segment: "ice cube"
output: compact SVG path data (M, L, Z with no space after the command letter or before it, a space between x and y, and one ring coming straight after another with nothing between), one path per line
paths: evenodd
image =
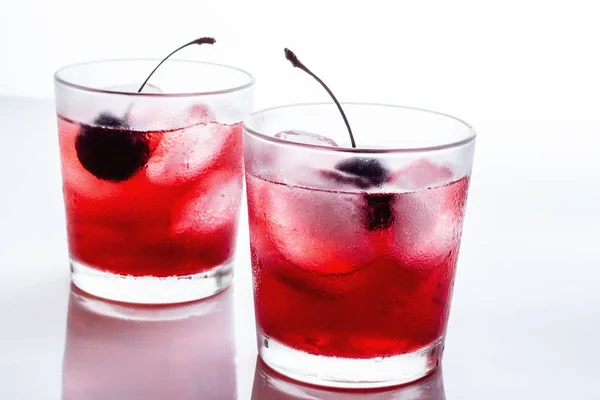
M173 120L168 117L169 113L165 111L164 107L155 102L154 101L142 98L136 98L132 103L128 105L127 109L124 113L127 124L130 129L137 131L145 131L143 132L166 130L184 126L181 122L178 124Z
M208 178L202 181L196 190L192 191L173 207L171 232L178 235L187 234L199 235L199 240L204 235L210 235L217 232L232 232L235 228L242 190L242 174L231 171L220 171L214 173Z
M456 253L460 238L468 181L464 179L445 186L397 195L393 204L395 218L388 244L388 250L395 260L406 266L412 266L423 269L436 267L447 258Z
M325 154L311 154L310 163L307 159L306 150L298 151L287 146L279 146L275 149L271 148L266 151L260 146L250 143L252 155L252 159L245 159L252 174L263 177L270 180L284 183L295 184L302 186L328 188L335 189L334 185L326 179L320 176L319 168L332 159ZM319 135L300 131L285 131L277 133L275 137L289 142L320 145L330 147L337 146L333 140Z
M241 130L238 125L229 126L212 122L204 124L200 124L187 128L162 133L162 138L147 165L146 172L149 180L153 183L159 185L172 185L190 182L206 172L217 162L230 154L238 154L241 148Z
M297 143L316 145L332 147L338 147L337 143L332 139L321 135L304 131L294 130L290 130L277 133L275 136L277 138Z
M206 105L200 104L195 104L190 107L182 107L175 103L170 105L160 104L151 99L143 98L136 98L133 103L129 105L127 112L127 120L132 129L140 131L155 131L174 130L207 123L215 120L215 115Z
M273 184L248 176L249 197L254 196L260 205L254 212L263 212L269 236L275 246L285 259L296 267L321 275L336 274L347 274L366 266L375 257L375 250L370 241L369 233L363 225L362 199L360 195L329 192Z
M211 121L215 121L215 115L209 107L203 104L195 104L191 106L187 112L186 126L190 126L195 125L201 123L206 123Z
M407 191L430 188L429 187L441 186L451 181L453 177L453 171L448 167L435 164L428 160L423 159L415 162L403 169L393 173L390 180L393 184Z

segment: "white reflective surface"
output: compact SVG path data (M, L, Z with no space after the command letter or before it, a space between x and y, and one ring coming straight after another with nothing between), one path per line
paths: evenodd
M234 286L219 296L197 304L150 312L145 308L127 307L116 310L110 304L70 293L55 119L52 102L26 99L0 98L0 188L0 398L5 399L321 399L353 398L378 399L495 399L599 399L596 380L600 374L600 267L600 255L597 242L600 232L600 164L591 149L573 144L539 143L526 139L530 129L546 129L549 138L599 128L580 121L485 121L477 125L479 137L442 374L410 387L379 393L341 393L295 384L257 366L247 232L243 208Z

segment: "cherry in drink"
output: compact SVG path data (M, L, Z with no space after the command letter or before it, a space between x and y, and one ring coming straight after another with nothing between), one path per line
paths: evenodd
M95 295L115 300L138 303L169 303L187 301L209 296L225 288L230 283L243 180L241 120L251 107L252 78L245 72L230 67L198 62L164 61L108 61L69 66L59 71L56 76L58 126L69 249L74 283L82 289ZM182 46L176 51L193 44L214 43L212 38L202 38ZM131 83L148 74L153 65L154 69L144 83Z
M287 106L251 114L245 124L246 177L255 304L259 350L262 359L275 370L296 379L320 385L344 387L379 387L413 381L431 372L441 360L462 230L474 144L474 131L462 121L437 113L401 107L366 104L339 104L334 97L335 103ZM286 53L296 67L307 70L292 54ZM336 108L342 111L346 128L341 124ZM357 134L358 148L350 124Z

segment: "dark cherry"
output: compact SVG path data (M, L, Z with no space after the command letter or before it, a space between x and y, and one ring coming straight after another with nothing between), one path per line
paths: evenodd
M105 112L98 115L90 125L84 125L76 137L75 144L78 159L83 167L99 179L116 182L120 182L129 179L145 166L151 155L148 133L131 130L127 120L127 115L121 118ZM194 40L176 49L158 63L138 89L140 93L154 73L167 59L180 50L191 45L214 44L216 39L208 37L204 37Z
M127 124L124 120L108 112L105 112L100 114L95 118L94 123L102 127L119 128L126 128Z
M339 162L336 166L336 171L325 171L324 175L341 183L351 184L361 189L365 189L380 186L388 180L389 173L379 160L372 158L364 158L354 157ZM371 231L389 228L395 219L392 207L395 196L387 194L364 194L365 214L364 221L365 227ZM354 137L350 125L341 105L327 85L303 64L292 51L286 48L284 52L286 57L294 67L301 69L316 80L328 93L336 105L343 119L349 134L352 147L356 148Z
M83 126L74 142L78 158L83 167L99 179L116 182L120 182L128 179L145 166L151 155L148 137L146 133L127 130L127 122L111 114L101 113L94 121L95 126Z
M353 184L362 189L380 186L388 180L389 176L389 172L377 159L371 158L351 158L342 161L336 165L336 173L332 175L336 180ZM392 207L394 200L394 196L389 194L366 194L363 196L365 203L366 210L365 221L365 226L371 231L389 228L394 221L394 216Z
M351 158L342 161L336 165L336 170L342 172L346 182L351 183L360 188L365 189L380 186L388 180L389 176L389 172L377 159L371 158ZM366 207L365 226L371 231L388 228L394 222L394 216L392 207L394 200L394 196L389 194L381 194L376 193L363 195Z
M371 231L389 228L391 226L395 219L392 208L395 199L393 195L387 194L369 194L364 196L366 203L366 207L365 226Z
M356 181L358 187L365 188L381 185L387 181L389 174L386 168L381 163L379 160L372 158L350 158L342 161L336 165L336 169L341 172L347 174Z

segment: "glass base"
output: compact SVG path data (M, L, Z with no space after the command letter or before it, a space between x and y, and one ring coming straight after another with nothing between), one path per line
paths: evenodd
M169 304L182 303L210 297L228 287L233 277L233 260L209 270L197 274L182 276L160 277L145 276L139 277L120 275L101 271L71 259L72 282L81 290L98 297L115 301L139 304Z
M268 337L259 332L258 336L259 348L259 354L266 364L274 370L290 378L303 382L315 385L338 388L377 388L393 386L409 383L417 380L434 371L441 361L444 343L442 338L415 352L389 357L381 357L369 359L355 359L314 355L306 352L294 349Z
M228 288L224 289L218 296L214 296L200 301L188 302L179 304L159 305L135 304L110 301L89 294L83 291L76 286L72 284L71 300L77 307L89 314L98 315L116 320L125 321L150 322L172 322L186 320L193 318L199 318L208 317L220 311L220 304L232 295L227 293Z

